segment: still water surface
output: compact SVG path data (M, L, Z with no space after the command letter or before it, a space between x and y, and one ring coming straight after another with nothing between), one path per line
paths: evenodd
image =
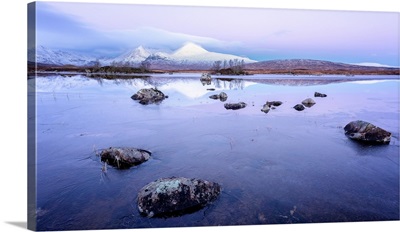
M80 75L67 76L55 75L37 77L27 82L32 89L36 84L37 116L37 213L39 230L57 230L232 225L393 220L399 220L399 77L370 76L366 77L357 76L349 78L332 76L310 77L265 76L261 75L250 76L243 79L222 77L209 83L200 83L199 74L178 74L129 79L125 78L111 80ZM220 183L223 189L219 198L210 205L195 213L173 218L146 218L139 215L136 204L137 193L144 185L159 178L172 176L200 178ZM107 172L102 171L103 165L97 155L101 150L111 146L131 146L152 151L152 158L142 165L126 170L118 170L108 166ZM370 146L357 143L345 137L343 127L349 122L358 119L368 121L391 132L392 140L388 146ZM140 89L156 87L170 97L157 105L141 105L129 98ZM224 103L246 102L248 107L236 111L226 110L222 102L208 98L213 94L217 94L222 91L228 94L228 100ZM316 101L315 105L299 113L291 107L310 97ZM282 105L266 114L260 111L266 100L283 101ZM327 98L314 98L315 91L327 94Z

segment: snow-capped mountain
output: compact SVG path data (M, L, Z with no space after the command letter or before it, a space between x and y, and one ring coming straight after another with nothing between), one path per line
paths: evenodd
M117 57L112 59L107 60L103 61L108 64L115 63L119 63L124 64L128 62L132 65L139 65L141 62L146 61L150 63L153 68L159 68L163 69L174 68L183 68L187 69L198 68L209 68L214 61L242 60L246 63L252 63L257 61L255 61L245 57L235 56L235 55L219 53L207 51L207 50L196 44L188 42L183 46L171 53L162 52L158 51L152 52L146 49L141 46L129 52L123 54Z
M171 54L170 58L174 60L182 61L183 60L191 62L199 62L197 61L204 62L209 62L229 60L233 60L235 59L242 60L246 63L252 63L257 61L253 60L252 60L246 57L242 57L234 55L207 51L207 50L196 44L192 43L186 43L185 45L177 50L173 53Z
M92 64L96 59L96 58L83 55L71 52L63 51L59 50L55 50L42 46L36 46L36 62L39 63L57 65L70 65L83 66ZM28 61L35 62L35 57L33 48L28 51Z
M139 66L144 61L149 62L152 68L171 69L184 69L205 68L209 69L214 61L224 61L235 60L244 61L244 63L254 63L255 61L248 58L234 55L207 51L206 49L196 44L189 42L173 52L169 53L147 49L141 46L129 51L114 58L108 59L99 59L95 57L90 57L75 53L66 51L56 50L50 49L43 46L38 46L36 49L36 62L39 63L55 65L71 65L82 66L94 64L97 59L101 65L120 65ZM30 61L34 61L33 51L31 50L28 56Z
M124 64L128 62L132 64L137 64L145 60L152 54L142 46L140 46L123 54L115 58L102 61L105 63L110 64L114 62L116 63L120 63Z
M209 52L200 46L196 44L188 42L180 48L175 51L171 56L175 57L176 58L185 58L190 57L188 58L195 57L205 55Z

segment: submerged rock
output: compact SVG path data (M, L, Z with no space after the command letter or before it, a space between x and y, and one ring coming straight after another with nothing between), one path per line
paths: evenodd
M317 103L313 100L314 99L308 98L304 100L303 99L302 104L307 107L311 107L315 104Z
M134 100L138 100L140 104L146 105L154 103L159 103L163 101L163 100L168 97L166 96L160 91L154 88L149 88L151 89L142 89L140 90L135 94L130 97Z
M200 179L190 179L182 177L173 177L171 178L162 178L148 184L139 191L137 200L139 212L143 215L149 217L164 217L180 215L198 210L217 198L221 191L220 184Z
M281 106L279 105L284 104L280 101L270 101L272 102L268 101L267 100L266 105L270 106L268 107L275 106Z
M225 103L224 106L227 110L231 109L232 110L236 110L244 108L248 105L247 104L243 102L238 102L240 103Z
M270 107L268 103L268 102L265 104L264 104L262 109L261 110L262 112L267 113L269 112L271 108Z
M227 100L228 97L226 93L222 92L219 94L215 94L210 96L209 98L217 100L218 99L223 102Z
M367 122L360 120L356 120L358 121L353 121L349 123L344 127L345 133L346 136L352 139L361 141L369 143L379 143L388 144L390 141L391 137L391 133L387 131L368 122Z
M327 95L326 94L318 93L320 92L315 92L314 95L314 97L327 97Z
M133 166L138 165L146 161L150 158L151 154L151 152L144 150L135 148L123 147L111 147L107 149L105 149L100 153L101 161L106 162L110 165L121 169L125 169Z
M302 111L306 108L301 104L298 104L293 107L293 108L298 111Z

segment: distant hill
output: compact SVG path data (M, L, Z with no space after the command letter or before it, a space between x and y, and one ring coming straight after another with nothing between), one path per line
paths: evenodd
M287 59L283 60L277 60L263 61L254 63L246 64L244 69L250 73L260 73L303 74L312 74L316 75L321 74L346 74L350 75L361 74L380 74L395 75L399 75L399 68L387 67L366 66L358 65L327 61L320 60L302 59Z

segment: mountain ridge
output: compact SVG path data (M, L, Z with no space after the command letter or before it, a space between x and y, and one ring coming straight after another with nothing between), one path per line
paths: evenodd
M321 60L305 59L287 59L260 61L258 62L245 57L241 57L230 54L219 53L208 51L199 45L189 42L174 51L168 53L160 51L147 49L142 46L130 50L114 58L108 59L101 59L66 51L54 50L39 45L36 50L36 60L34 50L28 50L28 60L30 66L35 63L42 67L61 66L65 66L70 65L84 68L92 66L141 67L145 61L147 70L170 71L209 71L213 69L214 74L218 74L218 69L226 69L232 66L227 62L231 60L243 61L243 67L241 68L249 74L310 74L314 75L325 74L343 74L347 75L362 74L376 74L399 75L399 68L380 65L369 66ZM215 69L215 61L220 61L219 68Z
M100 62L101 65L109 65L114 64L134 66L138 66L141 62L146 61L152 62L156 65L161 65L159 61L166 61L168 65L178 66L181 65L189 65L193 66L197 63L201 66L208 65L212 65L213 62L235 59L242 60L246 63L258 62L245 57L237 56L237 55L213 52L206 50L201 46L191 42L187 42L182 46L171 53L157 51L152 51L141 46L127 51L116 57L112 58L101 58L91 57L75 53L69 51L55 50L41 46L36 47L36 61L33 55L28 55L29 61L46 64L61 65L68 65L85 66L96 61ZM34 54L34 52L31 48L27 53Z
M129 54L122 55L112 59L115 62L130 62L134 65L139 65L140 63L145 61L150 63L153 67L166 69L167 67L174 68L185 66L186 69L199 68L205 68L206 66L210 66L216 61L222 61L227 60L227 61L235 59L242 60L246 63L250 63L257 62L246 57L237 56L235 55L222 53L212 52L205 49L201 46L197 44L191 42L187 42L182 46L171 53L168 53L159 51L151 52L141 46L135 49ZM147 57L138 55L137 51L141 49L142 53L145 53ZM109 61L105 60L104 63L112 63ZM131 59L127 59L128 56Z
M42 45L36 46L36 50L32 49L28 49L28 61L46 64L55 65L74 65L79 66L92 65L96 58L85 55L80 54L73 52L56 49L51 49L46 47Z

